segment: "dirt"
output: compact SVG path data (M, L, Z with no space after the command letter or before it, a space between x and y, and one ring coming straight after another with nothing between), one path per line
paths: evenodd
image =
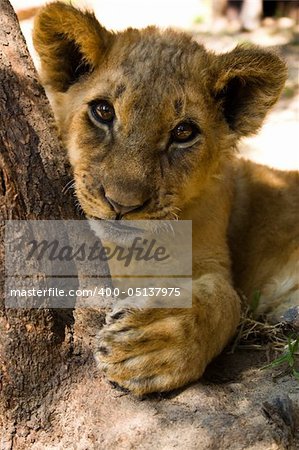
M275 369L264 369L265 365L278 355L269 344L255 350L249 350L240 346L255 343L250 339L237 342L239 346L232 352L234 345L230 345L208 368L203 379L179 390L137 398L108 382L96 367L91 355L96 331L103 324L103 315L85 309L77 312L74 351L67 364L57 375L57 390L48 394L41 405L28 422L19 424L2 434L1 449L32 450L123 450L135 449L154 450L182 449L187 450L242 450L299 450L299 382L282 367Z
M266 352L238 351L234 354L223 353L209 368L203 380L179 391L161 395L153 395L144 399L138 399L119 390L106 381L96 369L92 361L84 362L82 355L74 355L69 370L64 373L64 381L53 397L48 398L33 418L25 424L21 424L15 432L12 448L2 439L2 448L44 450L151 449L225 449L236 450L243 449L258 450L299 449L299 384L289 376L283 376L273 379L270 371L260 370L266 362Z

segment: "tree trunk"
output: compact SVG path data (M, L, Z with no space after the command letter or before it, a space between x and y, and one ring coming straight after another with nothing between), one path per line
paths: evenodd
M72 337L73 317L72 310L39 310L9 309L5 308L4 299L5 272L4 267L4 233L5 221L9 219L79 219L70 193L62 195L63 189L70 178L68 165L65 153L58 140L52 115L44 92L40 85L31 59L29 55L14 12L7 0L0 0L0 293L1 297L0 320L0 352L1 370L0 387L1 391L0 404L0 415L3 419L3 430L0 441L0 447L5 448L5 427L8 434L9 423L22 420L28 420L32 411L41 404L45 395L57 385L65 369L67 357L72 351Z

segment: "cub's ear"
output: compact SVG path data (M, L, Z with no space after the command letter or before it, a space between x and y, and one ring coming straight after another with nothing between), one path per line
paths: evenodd
M41 75L43 83L48 86L53 90L63 92L78 80L80 76L91 71L98 65L99 65L112 44L114 35L101 26L92 13L81 11L71 6L61 2L55 2L47 5L40 10L35 20L33 35L33 41L35 48L39 55L41 60Z
M219 103L225 118L230 128L238 137L245 136L255 133L259 129L268 111L277 100L285 83L287 72L285 63L275 54L261 49L258 47L237 46L233 51L225 54L212 56L212 91L215 98Z

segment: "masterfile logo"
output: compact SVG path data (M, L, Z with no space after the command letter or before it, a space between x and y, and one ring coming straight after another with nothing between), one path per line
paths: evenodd
M190 307L192 284L192 221L116 221L103 221L97 220L83 221L8 221L6 225L5 244L6 266L6 307L59 307L68 308L91 306L106 307L119 298L126 299L132 306L145 307Z

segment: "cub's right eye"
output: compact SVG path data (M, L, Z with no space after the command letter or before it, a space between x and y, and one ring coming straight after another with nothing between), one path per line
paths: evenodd
M91 102L89 105L89 113L92 119L96 121L97 122L104 124L108 124L108 125L112 123L115 117L115 112L113 107L108 101L104 100L98 100Z

